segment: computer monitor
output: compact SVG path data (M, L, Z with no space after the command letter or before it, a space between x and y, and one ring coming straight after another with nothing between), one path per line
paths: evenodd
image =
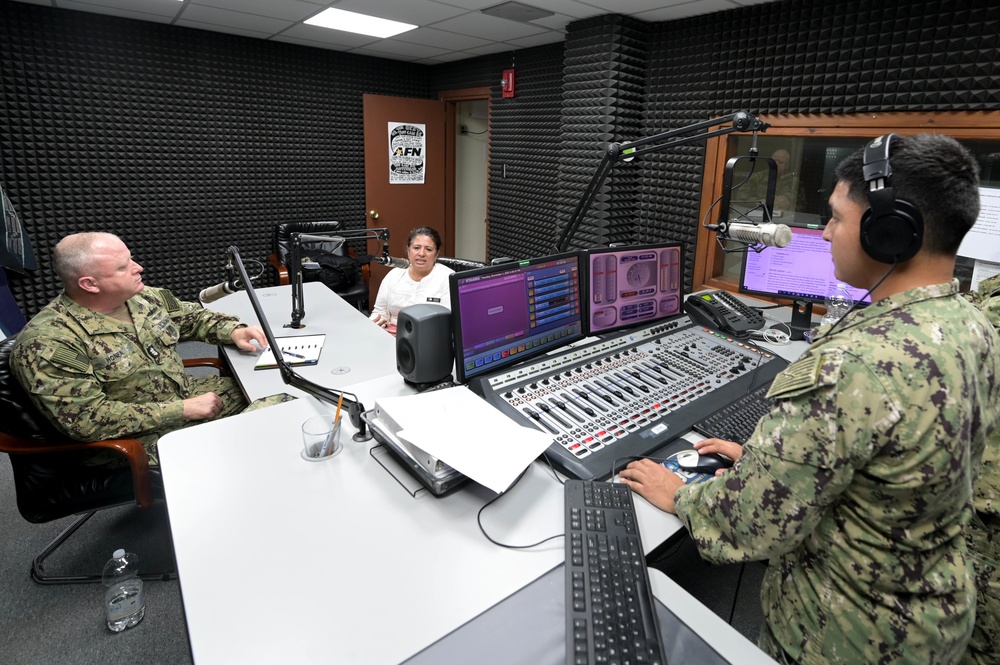
M453 331L454 337L456 381L462 383L482 374L495 372L583 338L582 299L580 253L572 252L500 264L451 274L450 280Z
M682 304L682 283L683 253L682 244L677 242L588 249L584 253L587 265L586 296L586 320L590 334L598 334L653 321L681 313Z
M801 338L801 333L811 327L812 304L818 303L822 304L838 282L834 275L834 268L828 243L822 238L823 227L815 224L788 224L792 234L792 241L785 248L769 247L760 252L747 251L743 257L739 285L739 293L791 300L799 305L793 308L792 338ZM866 298L866 290L847 286L854 301L861 301L862 306L870 304L870 296Z

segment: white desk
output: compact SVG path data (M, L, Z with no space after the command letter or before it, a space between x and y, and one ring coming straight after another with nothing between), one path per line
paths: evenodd
M471 482L443 499L424 493L413 499L369 454L370 445L349 440L355 429L344 419L344 452L329 461L313 463L301 459L299 426L307 417L332 408L307 398L174 432L160 439L159 451L190 642L196 663L344 662L398 663L420 652L561 564L564 544L560 538L526 551L493 546L480 532L475 516L493 493ZM323 295L307 295L307 324L322 316L332 317L323 358L312 381L353 392L370 409L377 397L409 392L394 367L394 341L347 304L322 307ZM483 513L483 526L494 539L511 544L529 544L563 532L562 488L545 464L536 461L515 488ZM682 527L680 521L637 498L639 524L648 553ZM284 388L277 371L253 371L253 357L236 352L229 357L249 397L278 393ZM285 321L289 301L278 286L261 298L270 321ZM239 313L247 322L254 320L232 295L217 302L217 309ZM352 363L347 375L332 375L322 367L329 361ZM348 375L357 382L337 382ZM303 333L322 332L310 326Z
M276 337L327 334L318 365L313 366L296 366L295 371L306 379L327 387L338 388L395 373L395 337L372 323L356 309L319 282L304 283L305 316L302 321L305 327L298 329L282 327L291 321L291 286L284 286L255 289L261 306ZM236 346L224 346L226 356L249 401L283 391L299 396L304 394L282 383L277 369L253 370L259 354L241 351ZM213 310L237 315L245 323L254 324L258 322L246 293L240 291L222 298L208 305Z
M301 459L298 425L318 409L313 399L303 399L175 432L160 439L160 453L172 533L192 651L198 663L352 662L399 663L559 564L564 554L561 539L526 553L494 546L480 534L475 514L493 494L474 483L440 500L424 493L413 499L369 454L369 445L346 440L344 452L327 462L313 463ZM484 526L495 539L512 543L531 543L562 532L561 486L536 463L511 493L484 513ZM345 422L345 434L354 432Z

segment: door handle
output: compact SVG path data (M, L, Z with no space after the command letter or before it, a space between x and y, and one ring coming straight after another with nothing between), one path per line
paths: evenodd
M373 209L369 211L369 217L374 220L378 219L379 215L378 211L377 211Z

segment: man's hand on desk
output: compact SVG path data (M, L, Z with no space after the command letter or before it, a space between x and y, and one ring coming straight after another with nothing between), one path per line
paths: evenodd
M674 513L674 497L676 490L685 484L682 478L659 462L644 459L632 462L619 473L620 480L635 492L642 496L655 506L667 512ZM700 454L719 453L735 461L742 456L742 446L736 443L714 438L698 441L693 446ZM720 469L715 472L716 477L724 474L728 469Z
M674 495L677 489L684 485L684 481L676 474L669 470L660 463L646 459L632 462L619 473L620 480L632 490L642 496L655 506L667 512L674 513Z
M265 334L262 328L258 326L246 326L235 328L231 334L231 338L234 344L242 350L256 352L265 348L268 346ZM253 346L252 341L256 341L259 346Z
M742 446L737 443L716 438L708 438L693 444L693 448L701 454L714 453L721 454L731 459L734 463L739 460L742 454ZM728 469L718 469L715 473L716 477L724 474Z

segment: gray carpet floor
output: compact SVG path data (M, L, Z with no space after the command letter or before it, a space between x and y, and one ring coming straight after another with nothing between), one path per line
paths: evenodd
M138 625L116 634L105 627L102 584L38 585L29 576L32 559L74 518L36 525L25 521L17 511L12 473L8 455L0 455L0 573L0 661L8 665L121 663L178 665L191 662L178 581L146 581L145 586L145 616ZM121 547L139 554L141 572L160 572L174 568L165 504L160 503L142 512L132 504L101 511L79 529L45 562L45 574L99 574L115 549Z
M30 524L18 513L9 456L0 454L0 650L0 661L6 665L122 663L183 665L192 662L178 580L145 582L145 616L139 624L120 633L111 633L104 620L102 584L38 585L29 576L32 559L74 519L68 518L43 524ZM166 506L161 501L148 510L140 510L131 504L98 512L45 561L45 574L99 574L115 549L124 548L139 555L141 573L175 571ZM183 343L180 350L183 357L215 357L216 347L197 343Z

